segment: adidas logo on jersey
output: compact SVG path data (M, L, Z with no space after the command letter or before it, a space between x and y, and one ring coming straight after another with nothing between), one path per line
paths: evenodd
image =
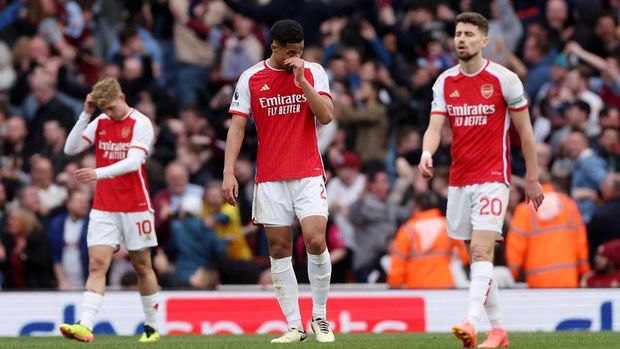
M260 91L266 91L270 89L268 85L266 84L264 84L260 89Z
M452 98L456 98L460 97L460 95L458 91L459 90L454 90L454 92L453 92L448 96Z

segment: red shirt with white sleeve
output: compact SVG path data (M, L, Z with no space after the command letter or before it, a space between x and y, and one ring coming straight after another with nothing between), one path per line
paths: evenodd
M246 70L238 81L229 112L244 117L253 117L257 130L259 144L257 158L256 183L319 176L324 175L324 168L318 145L316 130L315 117L300 86L296 81L292 71L270 68L265 60ZM319 64L305 61L304 75L307 81L321 94L331 97L326 73Z
M461 186L489 182L497 182L510 183L511 174L508 131L510 124L509 111L520 111L529 107L525 97L523 85L515 73L498 64L487 60L479 72L469 75L460 70L460 64L447 70L440 75L433 86L433 99L431 113L446 115L449 120L453 135L451 150L452 160L449 179L449 186Z
M100 168L108 166L125 159L130 148L134 148L144 151L147 156L154 140L154 133L150 119L135 109L131 108L126 116L119 121L115 121L104 114L100 115L88 125L82 134L82 138L95 147L96 161L96 167ZM144 161L138 170L111 178L101 178L97 179L93 208L101 211L118 212L136 212L153 210L147 185Z

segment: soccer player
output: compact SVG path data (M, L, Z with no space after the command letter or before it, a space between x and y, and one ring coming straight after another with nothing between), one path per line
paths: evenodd
M507 334L503 327L499 308L497 287L493 279L493 253L496 240L501 239L502 227L508 201L511 171L510 167L508 131L511 118L520 136L526 165L525 197L537 209L543 201L543 195L539 181L534 139L522 83L513 72L482 57L482 50L488 43L488 21L481 14L468 12L457 15L454 42L459 64L440 74L433 87L434 94L429 125L423 140L423 153L418 167L425 178L431 178L433 174L432 154L438 149L443 122L448 117L453 134L452 152L452 164L450 170L447 215L449 237L456 239L465 240L471 256L471 278L467 316L463 323L452 327L452 334L460 340L465 348L474 348L477 343L476 327L485 309L492 327L485 341L478 347L485 348L507 347L509 343Z
M62 324L59 329L65 337L89 343L94 340L93 329L95 317L103 301L107 273L113 256L123 240L138 278L138 286L145 315L144 333L139 339L140 343L160 340L157 330L158 288L157 280L151 264L150 248L157 245L154 223L153 210L147 189L144 162L154 140L153 128L149 118L127 105L118 81L112 77L97 82L84 101L84 110L67 138L64 150L67 155L76 155L94 144L97 168L81 168L74 172L75 179L84 182L97 181L94 201L90 216L87 235L89 254L89 273L82 301L82 311L80 321L75 324ZM97 106L103 113L88 123Z
M291 226L295 216L299 219L308 253L308 270L313 302L311 326L318 342L334 342L334 336L326 317L326 306L332 269L329 252L326 247L327 202L324 180L324 168L317 144L315 117L322 124L328 124L333 118L333 105L330 94L327 75L319 64L304 61L300 58L304 47L304 35L301 25L293 20L280 20L273 24L270 32L272 40L272 56L246 70L239 78L229 112L233 115L227 138L222 188L225 199L235 206L239 189L234 173L234 164L240 150L249 116L253 117L257 128L259 144L257 157L256 184L253 201L253 219L255 223L264 225L268 239L273 283L279 304L288 322L289 331L279 338L274 339L271 343L287 343L302 342L308 339L302 325L298 300L298 287L291 260L292 250Z

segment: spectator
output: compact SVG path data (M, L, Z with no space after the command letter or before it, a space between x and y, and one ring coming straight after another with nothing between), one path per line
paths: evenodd
M607 165L604 160L594 153L588 144L586 136L582 131L572 131L566 139L565 144L568 151L568 155L575 161L572 173L571 184L571 195L576 201L584 223L588 223L596 208L596 203L598 199L598 194L601 184L607 173Z
M589 110L585 131L588 136L596 136L600 131L598 123L599 114L603 106L603 102L600 96L588 89L588 82L589 76L586 72L585 67L581 66L577 66L569 70L565 76L562 84L570 93L575 99L584 101L590 106Z
M78 290L82 288L88 275L88 251L87 242L88 214L90 207L90 201L89 194L79 191L74 191L70 193L66 203L66 212L61 213L51 218L50 226L48 231L48 235L51 245L54 274L58 283L58 290Z
M566 0L550 0L546 2L545 14L546 24L550 32L550 42L554 44L558 48L572 36L574 32L571 10Z
M392 237L396 230L399 211L397 206L387 200L390 193L391 186L387 173L383 170L377 170L368 175L367 191L363 193L359 199L352 203L349 208L348 217L354 228L353 242L351 246L353 253L353 271L358 282L368 282L368 276L377 266L379 260L386 252L386 246L388 238Z
M8 203L5 186L4 184L0 182L0 226L2 227L6 226L6 221L8 213Z
M2 236L2 246L5 253L0 253L0 264L4 274L3 289L50 288L55 286L56 282L52 268L51 250L49 241L35 215L31 212L22 208L14 208L9 211L5 232Z
M482 52L485 57L494 51L497 38L501 38L502 43L505 43L506 47L509 52L515 52L524 30L522 25L513 8L510 0L495 0L490 3L492 17L489 21L489 43Z
M208 91L207 87L211 77L211 70L216 57L216 53L213 46L209 42L199 35L189 26L190 22L190 0L170 0L170 9L174 17L173 37L177 63L176 70L176 84L175 88L179 106L184 107L194 105L200 105L200 101L207 100ZM208 27L202 17L199 24L201 24Z
M357 94L361 103L360 107L342 106L342 112L338 118L338 122L355 130L355 150L362 158L363 162L383 161L386 153L387 147L385 135L388 123L387 107L378 99L379 87L377 83L370 81L363 81Z
M2 155L5 160L3 162L3 166L6 166L5 172L8 176L8 172L13 172L13 178L21 181L23 176L20 172L27 168L28 159L32 153L33 148L31 143L27 141L29 131L25 120L19 116L11 116L7 121L7 135L2 145Z
M605 127L607 128L603 128L597 139L596 147L597 151L597 155L606 160L609 166L610 171L620 172L620 128Z
M180 204L183 198L189 195L193 195L203 197L203 188L195 184L189 183L189 172L185 166L177 162L172 162L166 167L165 174L166 183L167 187L157 193L154 200L155 216L155 227L160 245L166 249L170 238L170 230L171 218L175 215L179 213Z
M359 158L355 153L349 152L344 152L336 159L337 163L333 164L337 176L329 181L326 186L328 202L328 206L330 213L334 215L334 222L340 230L346 246L350 247L353 243L353 239L354 229L349 220L349 207L360 197L364 190L366 183L366 178L364 174L360 173L361 162Z
M241 261L250 261L252 258L252 253L248 245L242 230L240 219L239 209L235 206L230 205L225 201L221 191L221 183L217 181L213 181L206 186L205 191L205 204L203 214L205 221L205 225L209 228L214 229L218 238L228 242L228 253L227 255L230 260Z
M177 251L176 268L176 275L181 285L197 288L214 289L219 282L219 277L215 268L217 258L226 254L226 242L218 239L213 229L204 226L202 218L203 204L200 196L191 194L184 196L181 200L179 214L172 222L172 242Z
M38 219L41 226L46 227L49 220L49 210L42 204L39 193L40 189L33 185L29 185L21 188L18 192L16 200L18 207L26 209L35 214Z
M65 155L63 149L67 135L67 130L61 126L58 120L51 119L45 122L43 126L43 133L45 145L40 151L41 155L49 159L53 165L53 170L54 176L56 176L63 171L64 167L69 163L76 161L78 157Z
M32 184L39 189L38 193L41 203L46 211L51 212L52 216L55 210L61 207L68 195L66 188L58 185L54 182L54 176L52 162L47 158L40 156L34 156L31 161L31 172Z
M548 40L543 37L528 36L524 44L524 51L523 55L524 61L528 67L529 72L527 81L525 84L525 91L530 98L535 98L537 95L541 87L552 80L550 69L554 55L550 47Z
M16 73L13 66L13 59L10 51L7 45L4 41L0 41L0 92L4 93L10 89L13 85L15 81L16 77Z
M396 235L391 251L391 264L387 280L388 285L392 288L431 289L440 288L454 288L455 284L450 267L452 257L458 250L465 258L467 253L462 242L448 238L446 220L437 207L438 201L434 194L423 193L416 195L413 213L407 222L400 227ZM467 263L467 258L462 260Z
M601 193L604 200L602 206L596 209L588 225L588 233L589 249L592 257L599 246L608 241L620 238L620 173L610 173L605 178L601 186Z
M569 103L564 110L563 117L565 125L561 128L554 131L551 137L551 145L556 154L560 145L573 130L579 130L586 132L588 121L588 116L590 112L590 106L585 102L577 99L576 101Z
M580 277L590 270L588 259L588 249L586 231L575 201L566 195L556 190L550 182L547 174L542 171L540 177L545 199L537 211L530 205L522 203L516 207L506 241L506 259L515 279L524 271L525 281L530 288L575 288L579 286Z
M224 44L224 48L222 54L222 67L221 78L227 82L233 82L237 80L243 71L262 60L264 47L259 39L255 34L256 26L255 22L251 19L240 14L234 14L232 19L233 23L233 35L227 38Z
M29 131L27 141L33 149L42 149L44 144L43 126L46 121L52 119L58 120L62 127L68 130L72 128L76 117L71 109L56 97L57 92L55 79L41 68L36 68L30 78L30 86L34 100L37 105L32 114L26 114L25 116L29 121Z
M368 0L350 0L333 4L318 0L273 0L265 4L261 5L252 4L244 1L234 0L224 0L225 3L234 11L242 14L256 21L266 22L267 26L272 26L277 20L284 19L292 19L297 21L301 24L305 34L305 45L310 46L319 44L320 40L319 33L317 30L322 22L329 18L350 14L359 9L364 9L371 6L372 2Z
M150 72L146 75L152 80L146 82L149 83L152 81L154 75L157 75L160 69L159 65L151 59L150 53L146 51L144 44L135 27L128 25L120 30L119 35L120 46L119 49L111 54L110 61L118 66L123 70L127 68L125 64L127 63L129 58L134 58L138 60L145 72Z
M607 288L611 287L615 288L620 287L620 239L614 239L598 247L594 264L594 270L584 275L581 284L582 287L603 287Z

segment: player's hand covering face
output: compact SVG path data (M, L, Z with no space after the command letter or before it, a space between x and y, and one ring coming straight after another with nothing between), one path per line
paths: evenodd
M456 27L454 39L454 45L458 58L462 61L468 61L477 55L478 55L488 42L488 37L482 33L478 27L472 24L468 23L459 22Z
M287 58L284 62L286 66L292 68L296 81L300 83L305 79L304 74L304 60L298 57L290 57L292 58Z
M303 52L304 47L304 43L303 41L299 43L289 43L285 46L281 46L277 44L272 44L273 56L276 64L277 64L281 67L276 67L278 68L293 71L294 67L290 65L285 63L287 59L295 57L300 58Z

